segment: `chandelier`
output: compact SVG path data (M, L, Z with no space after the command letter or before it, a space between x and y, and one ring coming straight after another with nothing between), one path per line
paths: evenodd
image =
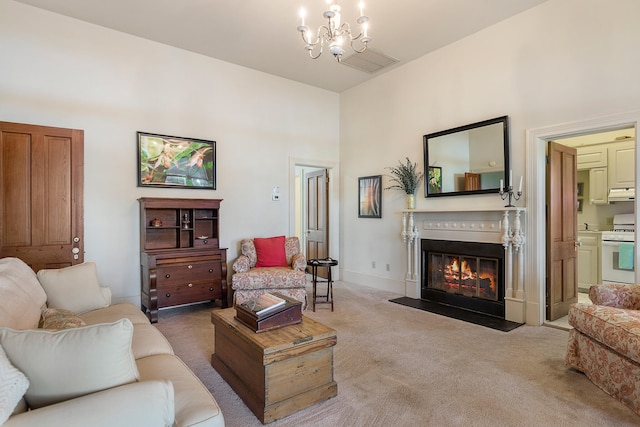
M318 59L327 45L329 50L340 63L342 55L345 53L343 46L347 41L353 50L359 54L365 51L368 43L371 39L367 34L369 18L363 14L363 2L359 6L360 15L356 21L360 26L360 31L355 37L352 33L350 25L346 22L341 22L341 7L337 4L337 0L327 0L328 7L330 8L323 13L323 17L329 21L326 25L319 26L315 40L308 26L305 25L305 10L300 10L301 24L296 28L300 32L305 43L305 49L309 52L309 56L313 59Z

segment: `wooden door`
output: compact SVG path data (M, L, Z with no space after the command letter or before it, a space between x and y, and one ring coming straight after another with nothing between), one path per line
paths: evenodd
M321 258L325 258L329 256L328 237L328 188L329 182L327 169L305 173L307 195L306 222L306 259ZM320 268L318 271L318 276L327 279L327 274L326 269Z
M84 259L83 210L83 131L5 122L0 122L0 257L19 257L37 271L44 268L58 268L82 263Z
M480 174L465 172L465 183L464 190L466 191L479 190L481 189L480 180Z
M552 321L568 314L569 306L577 301L578 293L577 264L577 150L550 141L548 149L547 176L547 293L547 320Z

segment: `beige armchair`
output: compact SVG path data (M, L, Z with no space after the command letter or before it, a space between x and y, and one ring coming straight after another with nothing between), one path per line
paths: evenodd
M305 290L306 278L305 272L306 264L305 256L300 252L300 243L298 237L289 237L279 236L274 238L262 239L242 239L241 244L241 255L234 261L232 268L234 272L232 279L233 300L235 305L254 298L268 291L276 291L303 302L303 310L307 306L306 288Z

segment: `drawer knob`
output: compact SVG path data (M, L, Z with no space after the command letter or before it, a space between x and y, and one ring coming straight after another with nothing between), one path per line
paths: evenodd
M165 276L167 279L171 277L171 275L170 274L166 274Z
M209 269L208 271L209 273L213 273L213 269Z
M215 288L211 287L209 289L210 292L214 291L214 289Z
M166 295L164 295L168 298L171 297L171 293L166 293Z
M192 269L194 267L192 265L188 265L188 269Z
M208 240L204 239L206 240L203 240L203 244L208 244Z
M191 283L190 282L187 286L191 288L192 286L193 288L193 284Z

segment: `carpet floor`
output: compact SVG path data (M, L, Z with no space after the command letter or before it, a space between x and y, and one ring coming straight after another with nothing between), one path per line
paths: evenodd
M436 314L389 302L401 295L343 282L334 282L335 312L327 305L318 306L315 313L309 309L303 314L337 330L338 341L334 349L334 377L338 385L338 396L269 424L274 427L287 426L466 426L639 426L640 418L629 409L599 389L582 374L565 366L564 359L569 332L547 327L521 326L507 333ZM261 426L259 421L230 387L210 365L210 357L214 349L214 329L210 321L210 311L219 309L217 305L203 304L160 311L158 327L169 340L175 351L206 385L219 404L228 427Z

